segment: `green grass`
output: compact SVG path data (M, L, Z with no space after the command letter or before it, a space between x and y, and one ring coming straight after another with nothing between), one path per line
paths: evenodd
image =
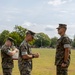
M55 50L51 49L43 49L39 48L39 50L37 47L36 49L32 49L33 53L39 52L40 54L40 58L36 59L33 59L33 66L32 75L56 75L56 69L55 71L56 68L54 64L55 56ZM75 75L75 51L73 50L72 49L71 59L71 63L69 69L69 75ZM14 61L14 64L13 75L20 75L19 72L18 68L18 64L17 61ZM1 64L0 65L0 75L2 75ZM1 58L0 61L1 63Z

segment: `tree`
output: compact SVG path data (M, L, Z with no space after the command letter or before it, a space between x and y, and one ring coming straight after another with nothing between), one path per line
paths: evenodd
M36 47L46 47L50 46L50 38L48 37L49 36L43 33L38 33L36 36L37 38L34 43Z
M6 39L6 37L7 39L9 35L9 31L8 30L4 30L0 35L0 46L3 45Z
M17 32L14 31L10 33L9 36L13 38L15 40L14 43L16 46L19 46L20 44L23 40L22 39Z
M58 38L57 37L53 37L52 39L51 37L51 42L50 47L55 48L56 47L56 43Z
M12 31L11 36L16 40L15 43L18 47L23 40L24 40L26 31L27 31L27 29L17 25L15 25L14 30L15 28L15 32L13 32Z
M14 28L17 33L18 33L21 38L24 38L25 36L25 32L26 34L27 29L17 25L16 24Z

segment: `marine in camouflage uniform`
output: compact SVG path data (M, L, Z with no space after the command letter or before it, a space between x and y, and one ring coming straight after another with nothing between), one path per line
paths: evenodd
M20 71L20 75L31 75L31 71L32 71L32 60L33 58L38 58L39 55L38 54L32 54L30 46L28 43L29 40L32 41L34 39L30 40L31 38L29 40L26 40L26 38L28 39L31 36L33 37L35 33L32 32L32 31L29 31L26 33L26 37L25 40L21 44L19 49L19 59L18 59L19 71ZM24 59L23 56L25 57ZM26 58L27 57L27 58Z
M30 73L32 69L32 59L30 59L26 60L22 58L22 55L29 54L31 54L31 51L29 46L27 42L24 40L20 46L20 50L19 53L20 51L19 56L19 67L21 75L26 75L24 74L29 75L30 75Z
M55 60L56 70L57 71L56 75L68 75L68 68L70 63L70 59L71 49L70 51L71 47L71 42L70 38L66 35L65 36L65 32L64 35L61 36L57 41L56 54ZM66 25L64 24L59 24L59 25L58 29L57 27L59 33L59 31L62 27L63 28L66 30ZM61 65L65 64L64 65L64 66ZM67 50L66 51L66 49L67 49Z
M9 54L13 51L11 51L13 47L14 46L9 47L8 45L4 44L1 49L1 55L2 61L1 65L2 63L3 75L12 75L12 68L14 67L13 62L12 56ZM11 43L14 41L11 37L9 37L6 42L9 40Z

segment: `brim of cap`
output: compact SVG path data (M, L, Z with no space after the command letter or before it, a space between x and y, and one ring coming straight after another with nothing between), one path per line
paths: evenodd
M60 27L55 28L58 29L60 29Z
M14 42L14 39L10 38L8 38L6 39L12 42Z
M38 39L37 34L37 32L34 36L33 34L33 39L36 39L34 40Z
M34 35L33 38L33 39L37 39Z
M57 27L59 28L55 28L58 29L63 28L68 29L65 27Z

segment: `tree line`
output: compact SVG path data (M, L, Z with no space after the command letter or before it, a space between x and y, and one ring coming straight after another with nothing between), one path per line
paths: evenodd
M7 30L2 31L0 34L0 45L1 47L4 43L6 39L6 38L11 37L14 39L15 39L14 44L18 47L23 40L24 40L26 31L27 31L27 29L21 26L15 25L14 29L15 30L11 32ZM56 47L56 43L58 38L56 37L50 38L47 34L43 33L37 33L36 38L36 39L29 43L34 47L39 47L37 48L42 47L48 47L51 48L49 47L54 48ZM75 48L75 35L74 38L72 41L72 47Z

